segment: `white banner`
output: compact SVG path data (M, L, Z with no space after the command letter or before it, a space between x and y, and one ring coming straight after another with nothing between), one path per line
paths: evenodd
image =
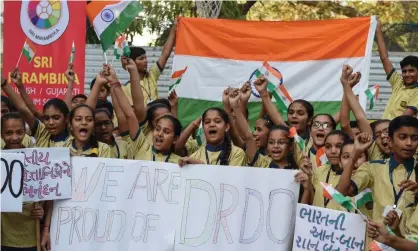
M24 180L23 191L23 201L26 202L52 200L67 199L71 198L71 167L69 149L67 148L25 148L27 149L7 150L2 151L2 153L8 152L21 153L25 154L24 163L24 168L25 170L23 180Z
M306 250L343 250L350 251L352 250L361 251L365 250L365 231L366 225L363 218L359 215L350 213L300 204L298 204L297 209L296 224L293 245L293 251Z
M252 168L233 168L217 166L197 165L180 168L175 164L159 162L76 157L72 159L73 173L73 200L63 200L55 202L51 227L52 251L95 250L129 251L146 250L158 251L177 250L281 250L286 251L291 249L297 200L300 186L294 182L294 171Z
M24 154L6 153L1 153L1 169L0 173L1 183L1 201L0 212L22 212L22 207L23 199L22 201L23 185L23 178L24 168L23 164L24 160Z

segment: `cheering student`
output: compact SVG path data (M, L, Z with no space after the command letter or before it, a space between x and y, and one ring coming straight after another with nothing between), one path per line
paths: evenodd
M1 250L11 251L12 250L24 250L37 251L37 237L36 220L41 220L44 215L44 208L38 203L23 203L22 213L1 213ZM23 144L23 140L25 136L25 123L21 115L16 112L8 112L1 117L1 136L5 143L4 149L17 149L26 148Z
M149 144L139 125L135 114L129 103L129 101L121 88L120 83L116 76L115 72L111 66L107 66L109 74L105 77L108 79L111 86L111 91L115 95L119 108L116 113L123 112L126 117L125 121L127 121L129 133L129 157L135 159L174 163L178 163L180 157L173 152L175 143L181 132L181 124L178 119L171 115L164 115L157 119L155 127L152 133L153 137L153 144ZM133 83L139 80L139 75L136 70L133 60L129 59L126 68L131 75L131 79ZM142 92L138 92L139 99L142 105ZM119 117L122 115L116 115Z
M408 116L400 116L391 121L389 127L389 143L392 150L391 157L385 160L370 161L360 166L351 178L354 164L364 151L370 146L372 142L371 138L362 137L356 145L350 163L344 169L337 188L344 195L353 196L367 188L372 190L374 205L372 217L374 221L383 221L383 213L395 209L402 211L402 220L400 228L403 235L406 231L405 223L410 220L415 207L415 196L418 190L415 170L417 163L413 157L418 146L418 119Z
M138 84L142 85L142 90L144 98L142 101L146 104L157 99L158 99L158 94L157 83L158 79L165 67L167 61L170 55L175 44L177 22L172 26L169 36L163 48L161 55L156 64L152 66L148 71L147 68L147 58L146 53L144 49L140 47L130 47L131 52L130 57L134 62L136 66L138 73L140 77L140 81ZM132 106L134 100L131 93L131 89L133 85L133 83L129 81L123 88L125 94L128 98ZM121 59L122 67L126 70L127 62L122 57Z
M402 75L398 74L389 59L385 43L381 22L378 20L376 31L376 36L379 54L385 71L387 75L387 79L392 87L392 93L385 110L382 119L392 119L403 114L408 106L418 107L418 90L417 88L418 84L417 80L418 78L418 56L406 56L400 63L402 71Z

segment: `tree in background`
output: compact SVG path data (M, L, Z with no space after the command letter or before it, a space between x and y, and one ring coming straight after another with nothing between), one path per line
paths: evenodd
M389 51L418 51L418 2L406 1L401 2L367 1L346 1L342 2L336 1L223 1L219 18L231 19L277 21L314 20L345 18L374 15L378 16L384 25L385 38ZM153 33L160 34L159 38L151 45L161 46L164 44L168 36L173 20L178 16L191 17L198 17L194 1L142 1L144 8L143 12L133 21L127 31L130 42L135 34L143 34L146 28ZM87 43L99 43L92 28L87 23Z

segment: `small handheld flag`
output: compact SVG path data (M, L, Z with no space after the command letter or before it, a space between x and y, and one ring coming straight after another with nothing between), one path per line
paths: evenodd
M74 42L73 40L72 45L71 53L70 55L69 64L72 64L75 56L75 47Z
M186 66L183 70L179 70L174 72L171 77L171 85L169 87L169 92L170 94L172 90L175 89L176 86L180 84L182 77L186 71L187 69L187 67Z
M320 148L317 152L316 157L316 161L317 167L319 167L328 163L328 160L326 156L325 149L323 146L322 148Z
M203 130L203 126L202 122L201 122L196 135L196 139L198 144L201 145L202 145L205 140L205 136Z
M369 188L367 188L355 196L354 199L356 206L356 207L360 207L364 205L369 202L373 201L372 192Z
M350 210L354 207L353 206L350 199L344 196L340 193L334 188L330 185L324 182L320 182L320 183L323 188L323 196L329 200L333 200L348 210Z
M116 59L120 59L121 56L124 56L129 57L131 53L128 42L126 40L126 36L127 35L123 34L116 39L114 47L114 54L116 58Z
M301 151L303 151L305 147L303 140L297 133L297 131L295 127L291 127L293 128L290 128L289 133L289 137L294 139L294 140L297 144Z
M379 94L379 90L380 86L379 85L375 85L365 91L366 96L369 101L369 109L373 109L374 105L374 100L377 100Z
M36 47L33 42L32 42L27 38L26 38L22 51L19 57L18 61L16 65L16 69L17 68L21 58L22 54L26 57L29 63L32 61L36 52Z

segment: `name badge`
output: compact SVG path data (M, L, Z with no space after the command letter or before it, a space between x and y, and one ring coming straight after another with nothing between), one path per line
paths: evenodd
M407 102L406 101L402 101L400 105L402 106L400 107L406 108L407 106Z
M387 205L384 210L383 214L381 215L384 217L388 216L387 215L390 211L395 210L399 218L401 218L402 212L400 209L396 208L396 206L391 206Z

